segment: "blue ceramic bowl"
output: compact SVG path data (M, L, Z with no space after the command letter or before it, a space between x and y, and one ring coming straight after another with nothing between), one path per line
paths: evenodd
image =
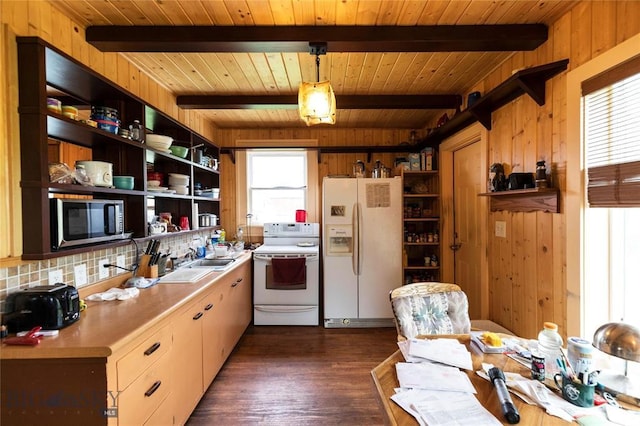
M118 125L108 121L102 120L96 120L97 122L97 126L98 128L117 135L118 133L119 127Z
M132 190L134 187L134 177L132 176L113 176L113 183L115 187L119 189Z

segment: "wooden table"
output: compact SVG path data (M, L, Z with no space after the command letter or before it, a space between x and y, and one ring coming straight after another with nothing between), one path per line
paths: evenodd
M480 370L483 362L490 363L506 372L514 372L519 373L526 377L530 375L530 370L503 354L485 354L472 344L468 335L460 335L456 336L429 336L433 337L455 337L467 346L472 355L473 371L466 371L477 392L476 397L482 405L504 424L509 425L504 419L494 386L488 381L477 375L475 371ZM391 425L419 425L413 417L389 398L395 393L393 389L399 386L395 368L396 363L405 361L399 349L371 371L372 376L378 399L384 412L385 423ZM528 405L517 397L512 395L512 399L520 414L520 425L538 425L542 426L559 425L565 425L569 424L560 418L548 415L543 409L535 405Z

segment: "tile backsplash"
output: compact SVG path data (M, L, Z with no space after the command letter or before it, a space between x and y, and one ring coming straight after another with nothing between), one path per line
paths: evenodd
M10 293L34 286L56 284L48 281L50 272L61 271L63 283L75 286L79 288L90 285L102 280L99 275L100 261L106 259L108 263L115 264L118 256L125 255L125 265L129 268L136 262L138 254L145 250L147 243L140 243L136 246L133 242L128 245L83 253L53 259L37 261L26 261L20 265L0 269L0 313L5 313L5 299ZM160 251L164 253L170 251L172 256L182 257L189 251L189 247L195 244L197 239L206 243L209 234L201 234L191 233L184 235L169 236L161 239ZM86 273L87 283L83 285L76 285L74 274L74 268L82 264L86 265ZM109 278L127 272L114 267L108 269Z

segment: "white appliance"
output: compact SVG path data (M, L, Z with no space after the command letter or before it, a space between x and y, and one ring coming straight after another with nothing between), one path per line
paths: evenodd
M319 325L319 257L320 227L318 223L265 223L263 233L264 243L254 251L254 325ZM294 269L302 263L305 272L288 274L286 270L274 271L274 265L282 269L288 260ZM274 272L276 277L289 276L290 282L284 282L274 279Z
M324 326L328 328L347 327L373 327L394 326L393 315L389 299L389 292L402 284L402 182L401 178L337 178L325 177L323 181L323 256Z

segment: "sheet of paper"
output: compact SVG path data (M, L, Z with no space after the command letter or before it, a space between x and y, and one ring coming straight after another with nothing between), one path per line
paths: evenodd
M473 395L468 393L435 391L431 390L414 389L397 393L390 398L416 419L420 425L442 425L497 426L503 424L485 409Z
M469 370L473 370L471 355L464 344L455 339L441 338L443 339L411 339L409 347L409 355L426 359Z
M400 386L403 388L411 388L426 389L444 391L450 391L476 393L475 389L467 374L454 367L430 363L396 363L396 372Z

